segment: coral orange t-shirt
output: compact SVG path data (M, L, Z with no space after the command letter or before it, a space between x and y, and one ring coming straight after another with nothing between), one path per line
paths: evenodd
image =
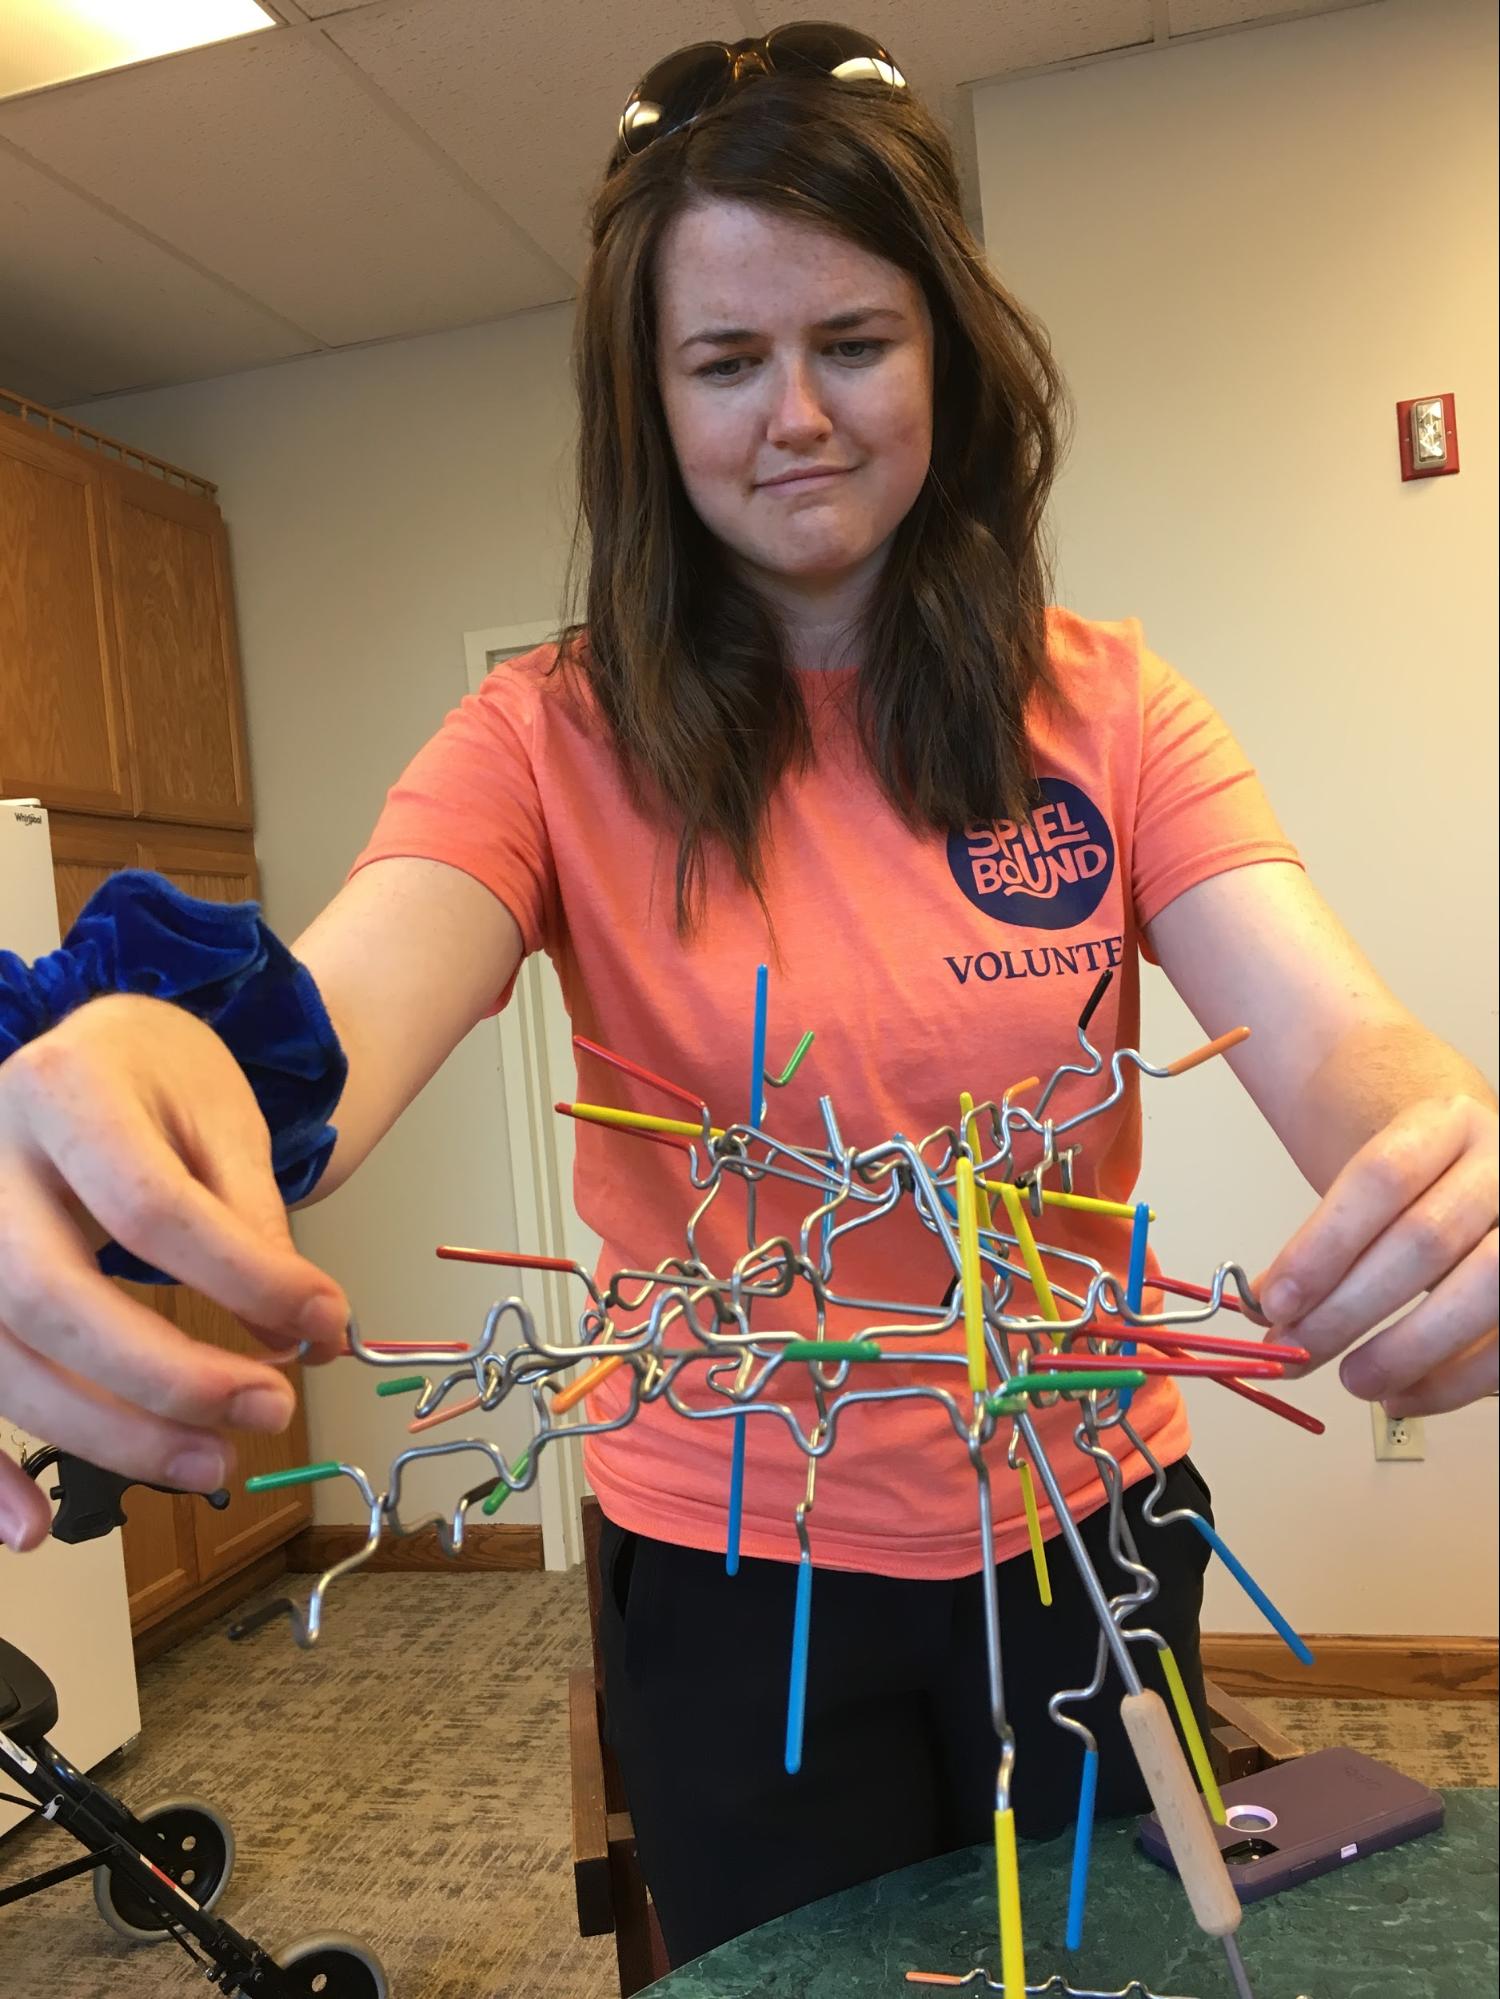
M792 1143L823 1146L818 1098L831 1096L845 1144L863 1148L898 1131L917 1139L955 1121L961 1090L981 1101L1080 1056L1074 1025L1102 969L1117 972L1089 1030L1104 1055L1138 1041L1141 928L1178 895L1216 873L1253 863L1297 861L1251 768L1211 705L1146 647L1138 620L1102 623L1051 609L1047 642L1070 710L1037 709L1030 732L1044 800L1025 824L914 834L889 806L863 760L847 707L855 669L801 675L814 728L815 765L783 780L769 808L764 885L778 947L770 994L768 1070L776 1074L807 1027L817 1040L790 1086L769 1092L768 1128ZM770 955L763 913L722 858L710 863L706 921L685 944L674 927L674 838L642 808L575 676L550 673L554 647L501 664L450 716L397 782L356 868L396 855L431 858L465 870L513 912L528 952L545 948L555 964L574 1030L699 1093L723 1126L747 1118L755 970ZM979 1567L975 1474L947 1413L927 1396L847 1408L819 1472L808 1530L815 1564L902 1577L953 1578ZM607 1514L624 1528L696 1548L721 1549L726 1535L733 1423L685 1419L655 1400L622 1429L585 1440L586 1472ZM577 1125L575 1205L603 1241L599 1279L687 1253L683 1229L699 1201L680 1152L590 1124ZM888 1217L837 1242L832 1288L850 1300L939 1302L953 1277L951 1260L906 1201ZM806 1489L807 1461L777 1416L748 1420L741 1548L747 1556L796 1559L795 1510ZM1128 1200L1140 1166L1139 1084L1131 1068L1121 1101L1077 1129L1076 1190ZM1069 1443L1074 1413L1057 1407L1038 1419L1063 1491L1079 1517L1104 1501L1096 1468ZM698 1259L725 1276L748 1247L742 1183L735 1179L709 1208L697 1231ZM1123 1276L1129 1224L1049 1209L1043 1239L1094 1256ZM1187 1450L1187 1418L1174 1386L1155 1378L1133 1400L1134 1425L1164 1462ZM578 1096L672 1116L683 1108L584 1054ZM1027 1545L1020 1489L999 1439L990 1452L998 1559ZM758 1190L757 1239L796 1234L815 1196L771 1179ZM868 1368L872 1386L924 1383L962 1391L964 1373L920 1364L921 1341L898 1344L905 1359ZM751 1323L813 1331L807 1285L782 1302L755 1305ZM629 1372L621 1368L588 1399L589 1421L607 1422L627 1405ZM1106 1083L1067 1080L1047 1107L1058 1121L1107 1094ZM774 1389L813 1428L805 1368L784 1364ZM826 1336L846 1338L894 1314L830 1306ZM690 1368L680 1382L693 1406L722 1406ZM1108 1430L1128 1481L1145 1475L1145 1461ZM1009 1310L1035 1313L1029 1287L1016 1284ZM962 1351L962 1327L927 1344Z

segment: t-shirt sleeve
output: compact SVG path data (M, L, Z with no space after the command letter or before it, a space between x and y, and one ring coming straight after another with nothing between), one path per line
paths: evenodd
M528 669L529 658L495 667L476 694L468 695L413 758L389 792L370 839L349 870L350 875L373 862L398 856L430 859L458 867L491 891L515 917L527 955L546 945L556 905L554 865L533 755L537 728L537 675Z
M1219 714L1203 695L1143 644L1140 682L1142 710L1140 776L1133 847L1133 895L1137 924L1144 927L1175 898L1213 875L1268 860L1303 865L1297 850L1284 834L1258 776Z

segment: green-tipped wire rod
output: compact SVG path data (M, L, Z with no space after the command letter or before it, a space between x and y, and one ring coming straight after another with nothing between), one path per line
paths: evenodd
M340 1476L341 1466L337 1461L327 1461L316 1464L252 1476L245 1481L244 1489L248 1495L323 1481Z
M376 1387L376 1395L382 1398L419 1391L425 1387L425 1377L418 1375L410 1375L378 1383Z
M1078 1394L1107 1389L1138 1388L1145 1384L1146 1376L1142 1370L1126 1368L1016 1374L1006 1385L1004 1390L989 1397L986 1405L991 1414L1009 1414L1023 1406L1025 1396L1043 1393L1065 1393Z
M500 1479L482 1504L482 1511L487 1516L492 1516L498 1512L510 1495L513 1488L504 1481ZM514 1467L515 1476L524 1476L529 1466L531 1451L529 1446L518 1459Z
M786 1342L781 1349L781 1358L788 1360L801 1360L818 1362L848 1360L877 1360L881 1358L881 1349L873 1341L858 1339L842 1341L831 1340L825 1341L794 1339Z
M791 1082L814 1040L814 1031L808 1030L798 1043L785 1068L779 1076L766 1078L766 1083L771 1087L784 1087Z

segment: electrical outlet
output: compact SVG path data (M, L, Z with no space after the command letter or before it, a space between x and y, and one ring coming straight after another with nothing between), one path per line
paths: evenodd
M1370 1404L1374 1440L1375 1456L1378 1461L1420 1461L1425 1459L1425 1433L1423 1419L1419 1416L1390 1417L1379 1402Z

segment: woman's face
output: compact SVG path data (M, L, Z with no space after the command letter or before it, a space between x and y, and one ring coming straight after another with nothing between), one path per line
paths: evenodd
M707 528L754 573L819 592L864 570L873 575L898 524L913 505L928 471L932 435L932 326L921 288L907 273L840 236L749 203L716 199L695 205L677 216L662 238L657 265L658 376L672 442L689 500Z

